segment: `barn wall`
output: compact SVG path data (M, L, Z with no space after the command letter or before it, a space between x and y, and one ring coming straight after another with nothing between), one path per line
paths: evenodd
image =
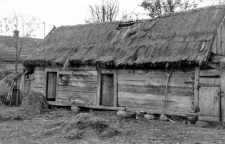
M85 105L93 104L94 105L96 104L97 86L97 72L95 69L91 68L75 68L70 70L64 71L61 70L61 68L44 68L36 67L33 75L34 79L32 81L32 90L36 91L41 92L45 95L46 77L46 72L56 72L59 74L57 75L63 74L67 74L69 77L69 81L67 85L63 85L60 81L58 77L57 76L58 81L57 88L56 97L56 101L61 102L63 101L64 103L69 102L73 102L76 100L84 102Z
M168 92L165 103L165 92L167 80L167 73L170 73L170 71L166 72L165 70L118 70L118 105L122 107L132 108L136 108L145 109L151 112L160 113L164 112L170 114L185 114L189 113L194 110L191 110L192 102L194 98L194 88L195 72L194 68L192 69L181 69L183 70L174 69L169 81L168 88Z
M66 102L73 102L77 100L80 101L85 102L85 105L89 105L91 104L95 105L96 104L97 86L97 71L95 70L78 70L76 69L74 70L63 72L69 75L69 80L68 85L62 85L59 81L58 89L58 93L57 100L60 100Z
M165 97L165 93L168 77L171 70L160 69L152 70L120 70L114 71L116 75L117 91L115 91L117 99L117 107L124 107L128 110L145 110L146 112L159 113L164 113L173 115L179 115L194 114L194 110L195 106L199 106L201 110L200 109L201 120L220 121L220 97L217 95L220 90L221 85L220 78L220 71L213 69L200 69L199 74L196 73L196 68L192 68L185 68L173 69L169 80L167 94ZM69 75L69 81L67 85L63 85L58 79L56 101L65 103L68 102L76 104L77 101L82 101L85 106L99 105L99 98L97 92L97 87L102 85L98 85L97 78L98 73L95 68L89 69L91 68L83 69L75 68L67 71L62 71L59 69L52 70L58 72L58 75L65 74ZM32 82L32 89L41 92L45 94L46 71L49 69L35 68L34 75L34 79Z

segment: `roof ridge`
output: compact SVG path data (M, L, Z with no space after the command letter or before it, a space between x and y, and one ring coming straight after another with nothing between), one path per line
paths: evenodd
M140 21L153 21L160 18L164 18L168 17L175 16L183 14L189 14L194 12L205 11L211 9L211 10L218 9L225 9L225 5L212 5L214 6L209 6L197 8L192 9L184 10L178 12L174 12L166 13L162 15L155 18L149 19L145 19L137 21L126 21L128 22L120 21L113 21L107 22L109 21L105 22L93 23L83 24L69 25L65 25L57 27L57 29L61 28L72 27L70 28L75 27L85 27L94 25L107 24L114 24L118 23L119 24L117 25L131 22L136 23L140 23Z
M24 63L25 66L31 65L35 66L36 65L44 66L51 65L64 65L70 57L70 65L78 65L82 64L87 65L94 65L99 64L103 65L130 66L132 65L137 66L148 66L148 64L163 63L176 63L195 62L195 64L201 64L209 59L208 55L209 55L211 47L214 41L215 31L219 26L225 15L225 6L211 6L191 10L164 15L155 19L144 20L136 25L137 22L110 22L89 24L85 25L65 26L60 28L53 34L49 38L44 40L43 44L35 52L30 55ZM117 31L118 27L123 29ZM165 19L166 16L172 16ZM130 26L129 29L125 27ZM77 44L77 46L72 46Z
M225 5L216 5L212 6L209 6L197 8L187 10L183 10L178 12L172 12L163 14L155 18L147 19L140 20L138 21L134 21L134 23L139 23L145 21L154 21L158 19L170 17L184 14L188 14L201 11L206 11L210 9L212 10L219 9L225 9ZM121 24L125 23L127 22L123 22Z
M173 16L184 14L188 14L201 11L206 11L210 9L212 10L219 9L225 9L225 5L216 5L212 6L209 6L197 8L186 10L184 10L177 12L166 13L154 19L161 18L163 18Z
M57 29L61 28L72 27L70 28L75 27L83 27L96 25L107 24L118 24L118 25L124 22L120 21L112 21L110 22L103 22L95 23L83 24L69 25L65 25L57 27Z

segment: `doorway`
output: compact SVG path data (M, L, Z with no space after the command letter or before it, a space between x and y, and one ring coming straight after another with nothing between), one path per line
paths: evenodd
M57 72L47 72L47 76L46 89L46 99L49 101L55 101L56 99L56 94L57 78Z
M102 74L101 90L101 92L100 105L104 106L108 106L112 107L114 104L114 75L112 74Z
M202 116L209 121L220 121L221 117L220 111L221 105L221 100L220 93L221 91L219 78L207 77L200 77L199 82L200 82L199 85L199 104L201 115Z

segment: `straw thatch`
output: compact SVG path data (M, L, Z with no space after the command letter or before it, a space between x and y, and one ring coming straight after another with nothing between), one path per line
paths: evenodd
M87 25L67 26L63 26L56 29L50 36L46 37L39 49L37 49L34 53L29 56L28 60L24 62L25 65L29 63L29 64L40 65L45 65L49 63L54 64L52 63L59 64L64 64L68 59L74 55L79 55L82 60L83 57L83 62L86 58L89 60L93 58L94 61L95 57L95 54L99 54L103 49L108 49L108 45L110 42L114 37L116 33L116 28L118 27L119 23L120 22L113 22L111 23L91 24ZM86 56L90 53L87 52L89 49L92 54L93 55L88 57ZM84 57L82 56L86 54L88 54ZM94 51L91 50L96 50Z
M80 113L69 120L65 119L63 121L51 124L45 129L44 130L39 132L39 135L52 135L58 133L65 137L65 138L70 140L79 139L84 139L88 141L94 140L92 138L98 139L96 138L101 137L106 137L111 138L121 133L120 131L115 128L110 126L107 121L99 117L89 113Z
M32 54L29 57L24 63L25 66L32 65L34 66L39 65L51 65L58 64L63 65L68 63L72 65L81 64L96 65L94 64L114 65L118 66L123 65L137 65L163 63L172 62L170 63L185 62L202 63L208 60L211 47L215 37L216 32L223 20L225 15L225 6L215 6L213 7L209 7L183 12L165 15L155 19L142 21L136 23L128 24L128 26L121 26L121 22L104 23L73 26L65 26L57 28L51 35L46 38L40 47Z

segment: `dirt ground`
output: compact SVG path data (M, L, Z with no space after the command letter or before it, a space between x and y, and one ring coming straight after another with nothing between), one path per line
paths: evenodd
M102 144L106 143L113 144L117 143L120 144L148 144L146 143L155 144L221 144L225 144L225 129L222 127L200 128L192 125L187 125L180 123L164 122L156 120L146 120L142 119L138 120L132 119L120 118L116 116L116 112L112 111L81 111L81 113L91 113L93 117L97 117L105 120L106 123L112 128L116 129L119 132L112 136L106 137L101 137L97 135L90 129L85 131L84 137L76 138L75 139L67 136L66 137L67 133L62 133L63 130L57 127L68 124L69 121L73 120L76 116L72 111L65 109L53 109L48 112L41 114L29 116L28 115L24 115L20 108L14 107L10 107L0 106L0 144L69 144ZM72 124L69 130L73 129Z

